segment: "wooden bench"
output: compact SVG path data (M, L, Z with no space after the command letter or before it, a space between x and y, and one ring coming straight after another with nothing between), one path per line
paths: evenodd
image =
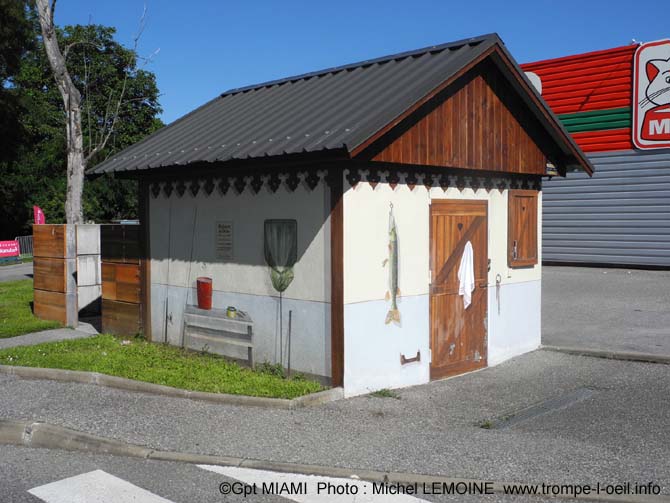
M203 310L191 305L187 305L184 313L183 332L183 346L189 349L200 351L205 351L217 354L224 355L226 346L230 345L247 348L249 367L254 368L253 349L253 322L246 313L238 311L235 318L229 318L224 309Z

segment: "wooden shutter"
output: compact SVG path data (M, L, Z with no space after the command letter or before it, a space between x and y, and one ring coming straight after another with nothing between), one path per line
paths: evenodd
M537 227L538 197L538 192L533 190L510 190L508 204L508 267L525 267L532 266L538 263L538 231Z

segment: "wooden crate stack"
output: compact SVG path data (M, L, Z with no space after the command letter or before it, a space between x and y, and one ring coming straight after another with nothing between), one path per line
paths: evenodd
M76 279L76 248L75 225L34 225L33 229L34 249L33 253L34 313L39 318L58 321L65 325L77 327L78 322L77 284Z
M141 317L140 254L139 237L140 225L101 225L102 283L102 329L104 333L111 333L127 335L134 335L142 331Z

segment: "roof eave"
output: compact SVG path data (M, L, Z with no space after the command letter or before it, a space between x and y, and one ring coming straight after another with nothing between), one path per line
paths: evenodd
M563 166L567 169L568 163L577 165L586 172L589 176L593 176L594 168L590 161L579 147L560 121L537 91L518 64L514 60L502 43L496 46L495 54L499 58L492 58L501 71L505 73L521 92L519 93L536 117L545 128L555 142L561 149L565 157L562 161Z
M339 148L322 149L317 151L299 152L273 156L245 158L235 158L223 160L211 161L198 160L192 162L162 166L158 166L118 170L113 170L101 172L87 172L86 176L93 178L109 173L119 178L167 177L180 178L190 178L211 175L213 171L230 170L230 176L238 176L237 169L241 167L247 169L251 166L266 169L277 167L296 168L306 164L312 165L317 162L329 162L347 160L351 158L345 145Z
M560 164L559 169L564 172L570 165L576 164L590 176L594 174L594 167L546 103L537 92L522 70L510 55L501 39L496 34L488 36L488 45L482 53L468 62L450 76L438 86L415 103L399 116L368 138L362 140L352 147L350 155L354 158L358 156L379 139L399 124L413 112L455 81L466 72L486 59L490 57L502 72L507 76L531 110L553 140L560 148L564 158L555 160Z
M361 140L351 147L351 155L354 159L362 153L370 146L398 125L416 110L442 91L454 82L466 72L487 58L495 48L500 39L496 34L486 36L480 43L485 44L481 53L476 57L471 59L431 91L418 100L397 117L369 137Z

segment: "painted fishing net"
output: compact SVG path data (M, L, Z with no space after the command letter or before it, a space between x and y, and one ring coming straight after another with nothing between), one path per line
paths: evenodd
M282 292L286 290L292 281L294 277L293 267L297 260L297 224L296 220L281 220L275 219L265 221L264 236L264 249L265 259L271 270L271 279L273 286L278 292Z

